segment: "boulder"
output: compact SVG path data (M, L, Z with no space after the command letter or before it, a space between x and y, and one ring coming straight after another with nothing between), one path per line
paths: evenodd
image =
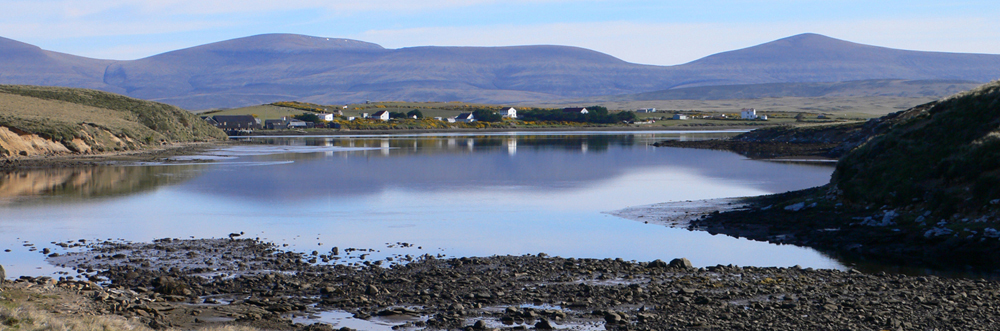
M0 265L0 283L2 283L4 282L6 278L5 271L2 265Z
M545 319L541 319L534 325L535 329L544 330L551 330L555 329L555 327L549 320Z
M659 259L658 259L651 262L647 265L647 268L664 268L669 267L667 263Z
M669 266L673 268L688 269L693 269L693 265L692 264L688 259L684 258L677 258L670 261Z

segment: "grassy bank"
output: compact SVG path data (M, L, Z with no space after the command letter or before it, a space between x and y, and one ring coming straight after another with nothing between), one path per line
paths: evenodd
M112 151L137 150L159 145L182 142L214 141L226 138L225 134L189 112L170 105L146 101L94 90L50 87L7 85L0 85L0 126L9 132L0 142L0 157L57 154L61 152L76 153L98 153ZM39 141L30 141L31 135L54 143L43 149L38 149Z

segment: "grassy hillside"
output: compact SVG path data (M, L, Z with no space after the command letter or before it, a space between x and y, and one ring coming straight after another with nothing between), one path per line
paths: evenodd
M849 199L878 204L902 205L918 202L942 215L948 215L956 212L978 214L994 208L990 202L1000 198L1000 80L955 96L914 108L902 114L902 119L888 133L871 141L847 156L839 164L831 182Z
M94 90L48 87L8 85L0 85L0 126L17 135L7 135L0 147L0 156L12 155L14 150L28 149L23 155L35 154L29 150L38 143L27 143L26 137L33 135L61 145L71 152L99 152L117 150L134 150L167 143L205 141L225 139L226 135L221 131L209 125L198 117L182 109L169 105L141 100Z

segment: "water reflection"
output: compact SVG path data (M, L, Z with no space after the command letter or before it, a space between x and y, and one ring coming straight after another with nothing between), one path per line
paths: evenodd
M450 256L522 255L544 252L565 257L634 259L642 261L687 256L699 266L738 263L739 265L837 267L839 264L812 251L639 223L601 213L630 206L664 202L766 194L818 185L828 181L832 168L754 161L730 152L656 147L647 145L661 139L679 139L687 134L550 134L252 138L258 144L232 146L212 152L203 157L219 161L205 167L126 167L100 171L123 172L121 178L107 175L93 184L64 186L108 185L115 189L93 190L115 198L89 199L79 190L55 191L62 183L78 183L63 178L30 185L44 188L28 192L51 192L51 197L29 205L0 205L0 249L12 249L2 257L10 275L37 272L38 254L29 252L20 243L25 240L40 243L80 239L121 238L140 242L163 237L222 237L232 232L289 245L289 249L310 251L332 246L380 249L370 257L392 253L384 243L412 242L423 248L405 254L441 253ZM79 203L58 203L58 199L78 199ZM174 178L191 178L175 185Z
M251 142L269 145L363 148L355 151L307 153L303 148L297 152L248 157L254 160L293 160L297 162L278 166L241 169L238 173L224 168L211 170L210 175L196 179L192 186L203 193L271 201L296 201L312 197L352 197L380 194L392 189L405 189L420 192L471 190L486 187L519 187L556 193L580 189L645 169L664 169L670 171L686 171L701 176L741 182L767 192L781 192L802 187L801 178L785 173L780 169L800 169L800 166L748 161L736 154L706 150L650 147L645 143L679 136L650 135L562 135L411 137L339 137L255 138ZM818 165L818 173L827 174L832 168L828 165Z
M611 146L624 147L644 146L648 143L663 140L694 140L717 139L734 135L740 132L713 132L676 133L669 135L651 133L631 134L582 134L578 133L556 134L505 134L446 136L373 136L313 137L252 137L239 139L252 143L270 145L363 148L369 148L378 152L365 152L387 156L420 153L447 153L490 152L504 149L508 155L516 155L520 146L524 150L538 151L557 150L582 153L607 151Z
M82 168L47 169L18 171L0 174L0 204L37 203L61 203L127 195L150 190L164 185L175 184L194 177L198 174L197 169L203 166L192 165L190 166L101 166Z

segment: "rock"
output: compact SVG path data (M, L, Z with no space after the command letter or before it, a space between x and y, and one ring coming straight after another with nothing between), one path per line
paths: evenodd
M5 281L6 277L5 271L2 265L0 265L0 283L2 283Z
M368 285L364 294L372 296L377 295L380 293L380 290L376 287L373 285Z
M192 295L192 291L188 287L188 285L171 277L163 276L158 278L153 282L157 292L158 293L170 296L187 296Z
M334 331L333 327L328 324L320 323L315 323L305 327L303 330L308 331Z
M541 319L534 325L535 329L544 330L550 330L555 329L555 327L551 322L546 319Z
M684 258L677 258L670 261L669 266L673 268L688 269L693 269L693 265L692 264L688 259Z
M805 208L806 204L804 202L801 202L786 206L784 209L788 211L797 212Z
M667 263L659 259L658 259L651 262L647 265L647 268L664 268L669 267Z

